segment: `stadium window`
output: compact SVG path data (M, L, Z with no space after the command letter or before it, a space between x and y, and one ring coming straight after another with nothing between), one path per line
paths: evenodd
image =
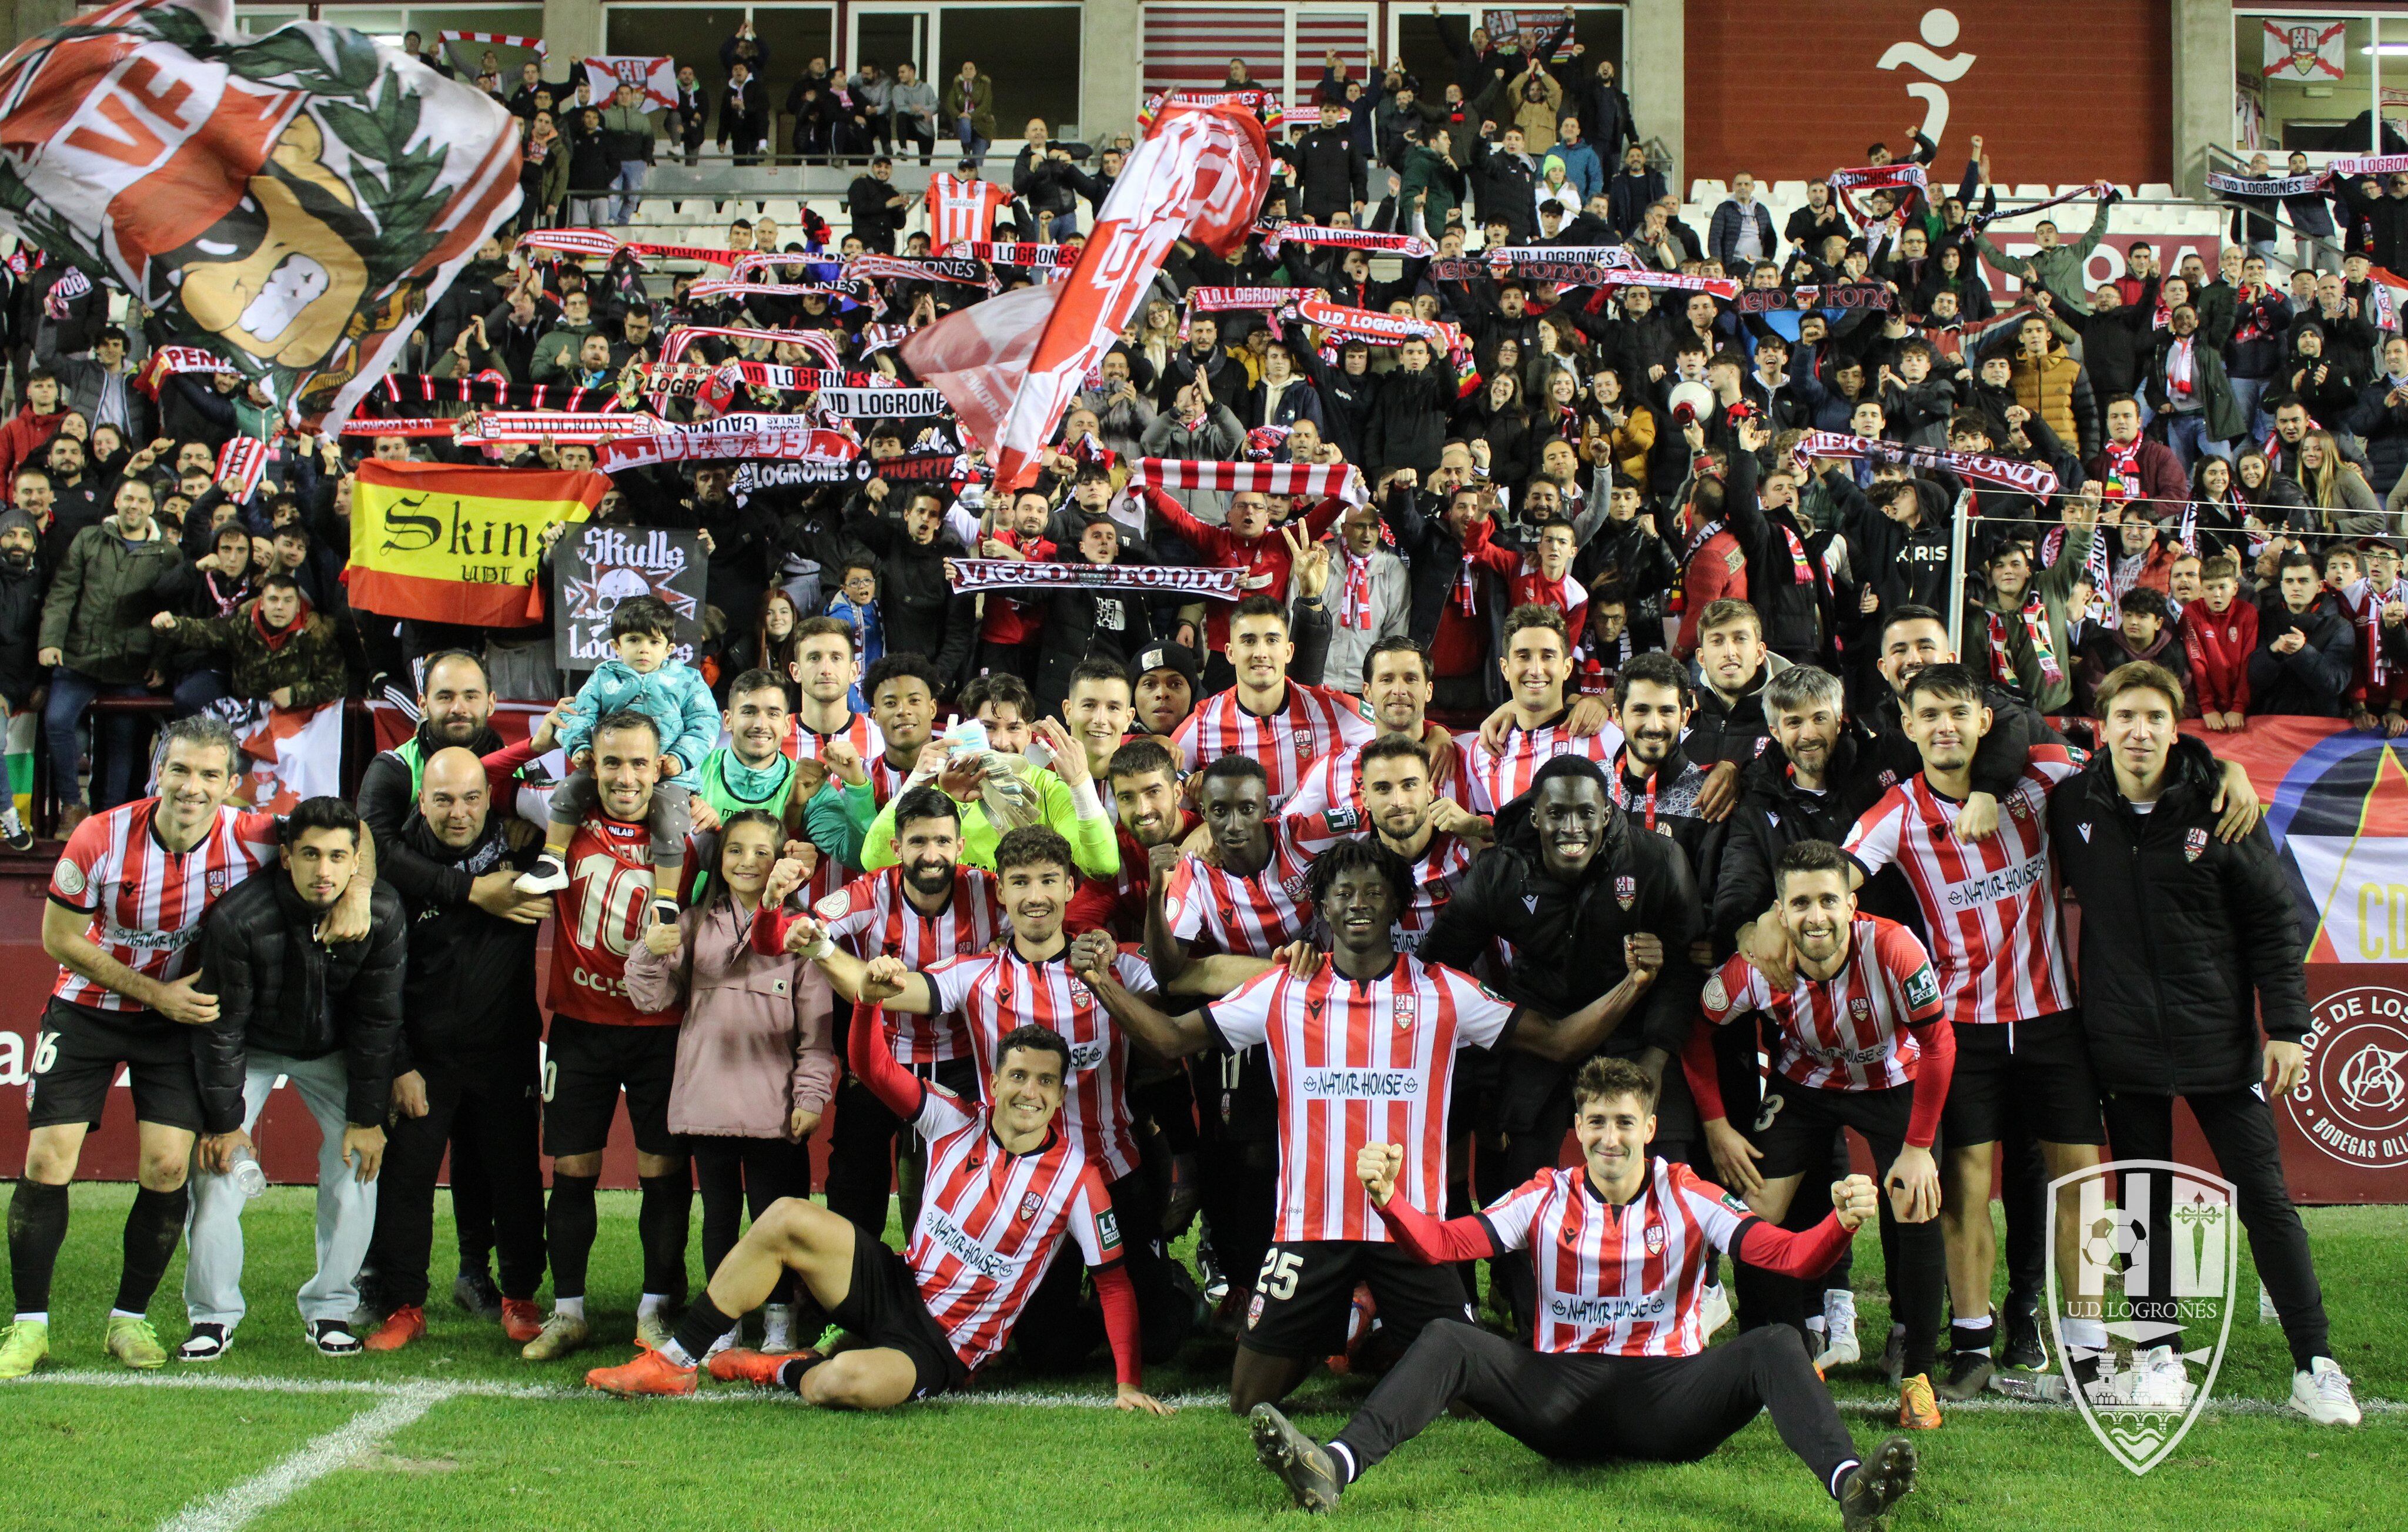
M611 54L675 57L680 64L691 65L714 101L725 83L726 72L719 64L719 47L748 17L767 53L767 79L773 111L782 105L785 90L814 57L828 58L833 65L834 9L824 6L646 6L614 5L605 7L605 47Z
M2370 16L2242 14L2235 18L2235 147L2242 150L2300 150L2313 153L2363 153L2375 151L2376 103L2382 99L2386 118L2408 116L2408 24L2386 22L2378 50L2376 23ZM2386 130L2387 152L2408 151L2396 122Z
M1042 119L1054 133L1080 120L1081 11L1076 6L1044 7L947 5L937 8L939 68L933 73L940 86L957 76L963 60L972 61L993 82L994 109L998 139L1018 139L1030 118Z
M1389 7L1394 36L1383 56L1399 59L1430 99L1441 98L1444 86L1455 79L1455 64L1441 40L1438 21L1422 7ZM1629 90L1624 56L1627 15L1620 6L1581 6L1576 9L1572 35L1565 50L1576 43L1584 49L1578 64L1584 78L1593 73L1597 61L1609 59L1615 64L1617 84ZM1448 3L1440 6L1450 29L1480 27L1489 7L1474 4ZM1319 79L1317 70L1311 80L1299 82L1308 88ZM1526 11L1544 7L1523 7Z

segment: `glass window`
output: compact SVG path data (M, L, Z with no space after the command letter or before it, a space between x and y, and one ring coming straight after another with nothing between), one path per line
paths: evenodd
M1584 7L1576 10L1573 32L1558 68L1565 78L1588 78L1600 59L1615 63L1618 84L1623 69L1625 14L1619 7ZM1424 13L1398 15L1396 55L1431 97L1442 96L1444 85L1457 80L1457 64L1440 38L1438 18ZM1450 5L1443 7L1448 36L1465 40L1469 28L1481 26L1484 7ZM1474 80L1464 84L1468 93L1476 99L1484 86ZM1575 44L1584 50L1575 59L1568 50Z
M856 47L849 64L855 70L865 62L875 62L890 79L898 64L910 62L924 79L927 73L925 52L928 17L917 11L864 10L856 12Z
M964 59L977 64L981 73L992 79L997 137L1019 138L1029 118L1041 118L1050 124L1077 121L1080 113L1081 10L1076 7L949 7L940 8L939 35L941 56L936 77L941 82L954 79Z
M2408 19L2387 18L2379 21L2380 53L2380 115L2384 138L2379 152L2408 152Z
M2246 147L2338 152L2369 152L2374 144L2375 32L2371 20L2241 15L2235 21L2236 62L2241 74L2256 74L2255 92L2243 84L2237 93L2236 130ZM2394 72L2408 85L2408 35L2401 36ZM2245 144L2254 127L2258 143Z
M605 37L609 53L652 56L666 54L695 68L699 81L714 101L726 80L718 62L719 44L733 36L747 13L742 6L713 6L695 7L610 7L606 15ZM773 73L783 65L773 50L769 61Z
M237 7L235 20L236 31L247 36L264 36L291 21L308 19L306 9L301 7Z
M754 6L752 12L756 36L767 52L767 78L770 82L773 107L782 103L787 86L801 75L813 56L833 60L833 9L817 7L782 7Z

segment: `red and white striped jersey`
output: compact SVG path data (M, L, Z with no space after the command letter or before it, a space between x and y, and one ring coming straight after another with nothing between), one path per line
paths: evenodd
M1565 753L1582 754L1608 768L1624 743L1621 730L1609 722L1597 736L1578 737L1569 732L1561 717L1536 729L1511 728L1502 753L1491 753L1473 731L1456 737L1469 783L1471 810L1487 815L1526 792L1538 770L1549 760Z
M992 240L996 212L1011 199L1010 191L993 182L939 172L929 179L924 203L932 246L940 256L954 243Z
M1137 1165L1137 1147L1125 1093L1129 1049L1127 1036L1090 991L1067 966L1068 944L1061 954L1039 964L1011 950L942 959L922 970L941 1009L963 1014L982 1083L994 1075L999 1039L1022 1024L1042 1024L1059 1033L1071 1047L1071 1068L1063 1110L1066 1128L1110 1182L1128 1174ZM1125 952L1114 960L1119 980L1134 994L1154 993L1151 966L1141 955Z
M1165 895L1165 914L1173 934L1187 944L1202 937L1213 951L1240 955L1265 956L1311 931L1317 915L1304 898L1311 862L1343 836L1333 830L1325 815L1309 819L1277 818L1265 823L1272 847L1270 859L1259 872L1247 877L1208 865L1195 856L1183 856L1172 870Z
M1617 1210L1590 1186L1584 1166L1542 1171L1478 1214L1500 1251L1527 1248L1532 1253L1537 1287L1532 1343L1538 1352L1688 1357L1704 1350L1707 1339L1700 1311L1707 1259L1713 1252L1732 1250L1751 1214L1743 1202L1703 1181L1689 1167L1650 1156L1647 1182L1637 1198Z
M2070 1009L2075 1003L2059 926L2058 887L2048 843L2046 795L2050 785L2072 774L2077 765L2057 747L2040 747L2015 789L2000 804L1998 832L1971 844L1957 841L1951 833L1961 805L1936 793L1921 772L1891 788L1853 827L1843 847L1870 877L1894 863L1900 866L1921 908L1953 1026L2028 1021Z
M69 837L50 882L50 898L92 919L85 935L108 957L141 976L165 982L183 978L194 966L203 920L216 900L277 856L277 816L223 807L193 850L180 855L165 850L156 835L155 821L160 799L144 798L87 818ZM62 966L52 988L53 996L103 1011L138 1012L142 1004Z
M1764 977L1742 955L1736 955L1707 980L1700 998L1705 1017L1715 1025L1756 1010L1769 1011L1780 1025L1772 1067L1800 1086L1853 1091L1882 1090L1908 1083L1915 1078L1919 1046L1907 1027L1937 1018L1943 1009L1938 980L1922 943L1905 927L1885 919L1860 913L1852 923L1848 959L1833 978L1817 981L1799 972L1788 993L1775 996Z
M1040 1149L1027 1154L1010 1155L994 1138L985 1108L971 1108L940 1087L926 1086L913 1126L928 1144L923 1204L905 1253L922 1300L966 1367L974 1369L1000 1350L1067 1234L1090 1267L1104 1268L1121 1260L1120 1238L1105 1182L1076 1136L1057 1125Z
M1297 790L1312 761L1345 745L1369 743L1377 731L1357 710L1356 699L1332 690L1289 681L1281 709L1267 717L1259 717L1241 707L1235 687L1204 700L1171 737L1189 770L1200 770L1226 754L1243 754L1261 762L1267 775L1270 807L1280 809Z
M1416 1206L1443 1207L1446 1183L1446 1120L1455 1052L1462 1047L1491 1047L1505 1034L1516 1008L1460 972L1399 953L1388 973L1371 981L1349 981L1328 964L1311 980L1297 980L1283 965L1262 973L1204 1009L1208 1023L1232 1052L1268 1044L1280 1111L1280 1185L1275 1240L1391 1240L1355 1172L1356 1153L1369 1142L1398 1143L1406 1154L1397 1191Z
M793 720L786 743L786 753L797 759L821 760L826 744L833 739L842 739L851 745L866 766L881 759L885 750L882 735L867 714L854 711L844 728L834 735L822 735L805 726L798 716Z
M1317 758L1306 768L1297 791L1279 810L1283 817L1298 817L1339 810L1362 815L1361 756L1365 743L1352 743ZM1454 753L1443 779L1433 783L1434 795L1451 799L1469 810L1472 809L1470 785L1463 767L1464 756L1460 751Z
M981 952L1010 925L999 906L994 876L979 868L957 865L946 906L935 915L924 914L908 899L899 865L856 879L814 902L811 909L843 948L863 961L892 954L915 970L945 958ZM969 1052L966 1024L956 1011L926 1016L899 1011L882 1019L879 1006L855 1007L853 1025L893 1024L892 1050L897 1062L907 1066L934 1064L964 1056Z
M1421 856L1412 866L1413 890L1412 901L1398 921L1394 933L1397 946L1400 952L1416 952L1421 939L1469 870L1480 848L1449 832L1434 831Z

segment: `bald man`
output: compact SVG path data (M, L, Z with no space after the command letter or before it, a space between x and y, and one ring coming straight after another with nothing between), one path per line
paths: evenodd
M515 1346L533 1339L542 1324L534 1297L545 1267L545 1225L538 1149L539 1087L535 937L552 902L546 895L517 896L495 907L405 895L409 945L405 994L405 1034L394 1062L394 1110L370 1263L379 1274L375 1295L386 1316L365 1343L369 1351L394 1351L425 1335L434 1182L453 1134L472 1152L491 1185L501 1296L501 1327ZM401 828L401 841L426 863L468 881L525 870L540 848L538 836L509 813L494 814L485 764L471 750L451 745L424 759L414 812Z

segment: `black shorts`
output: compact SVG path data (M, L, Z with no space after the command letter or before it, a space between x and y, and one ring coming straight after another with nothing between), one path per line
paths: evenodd
M128 1072L136 1120L201 1133L205 1126L194 1047L196 1029L169 1022L152 1010L105 1012L53 997L44 1010L35 1041L28 1097L28 1126L32 1129L81 1122L97 1130L119 1067Z
M550 1025L545 1064L544 1153L553 1157L602 1153L624 1089L637 1149L641 1153L664 1156L681 1153L679 1138L667 1129L667 1111L674 1075L680 1028L673 1025L603 1025L555 1013Z
M1911 1116L1913 1084L1872 1090L1842 1090L1800 1085L1782 1075L1773 1076L1748 1138L1763 1154L1756 1170L1767 1179L1803 1174L1830 1165L1832 1138L1841 1128L1855 1128L1874 1150L1877 1164L1903 1142Z
M2097 1087L2077 1012L2067 1010L2023 1023L1960 1025L1954 1029L1956 1060L1942 1123L1942 1138L1952 1147L1967 1147L2000 1141L2011 1120L2023 1124L2042 1142L2100 1146L2106 1141Z
M1429 1324L1442 1318L1474 1322L1460 1277L1451 1267L1423 1265L1393 1243L1362 1240L1311 1240L1272 1243L1266 1252L1239 1345L1249 1352L1283 1357L1323 1357L1345 1350L1353 1291L1358 1282L1369 1284L1381 1328L1401 1344L1408 1344Z
M926 1398L960 1386L969 1374L925 1305L905 1259L878 1240L857 1231L849 1289L845 1298L830 1311L833 1322L868 1347L896 1350L911 1359L915 1371L914 1399Z

